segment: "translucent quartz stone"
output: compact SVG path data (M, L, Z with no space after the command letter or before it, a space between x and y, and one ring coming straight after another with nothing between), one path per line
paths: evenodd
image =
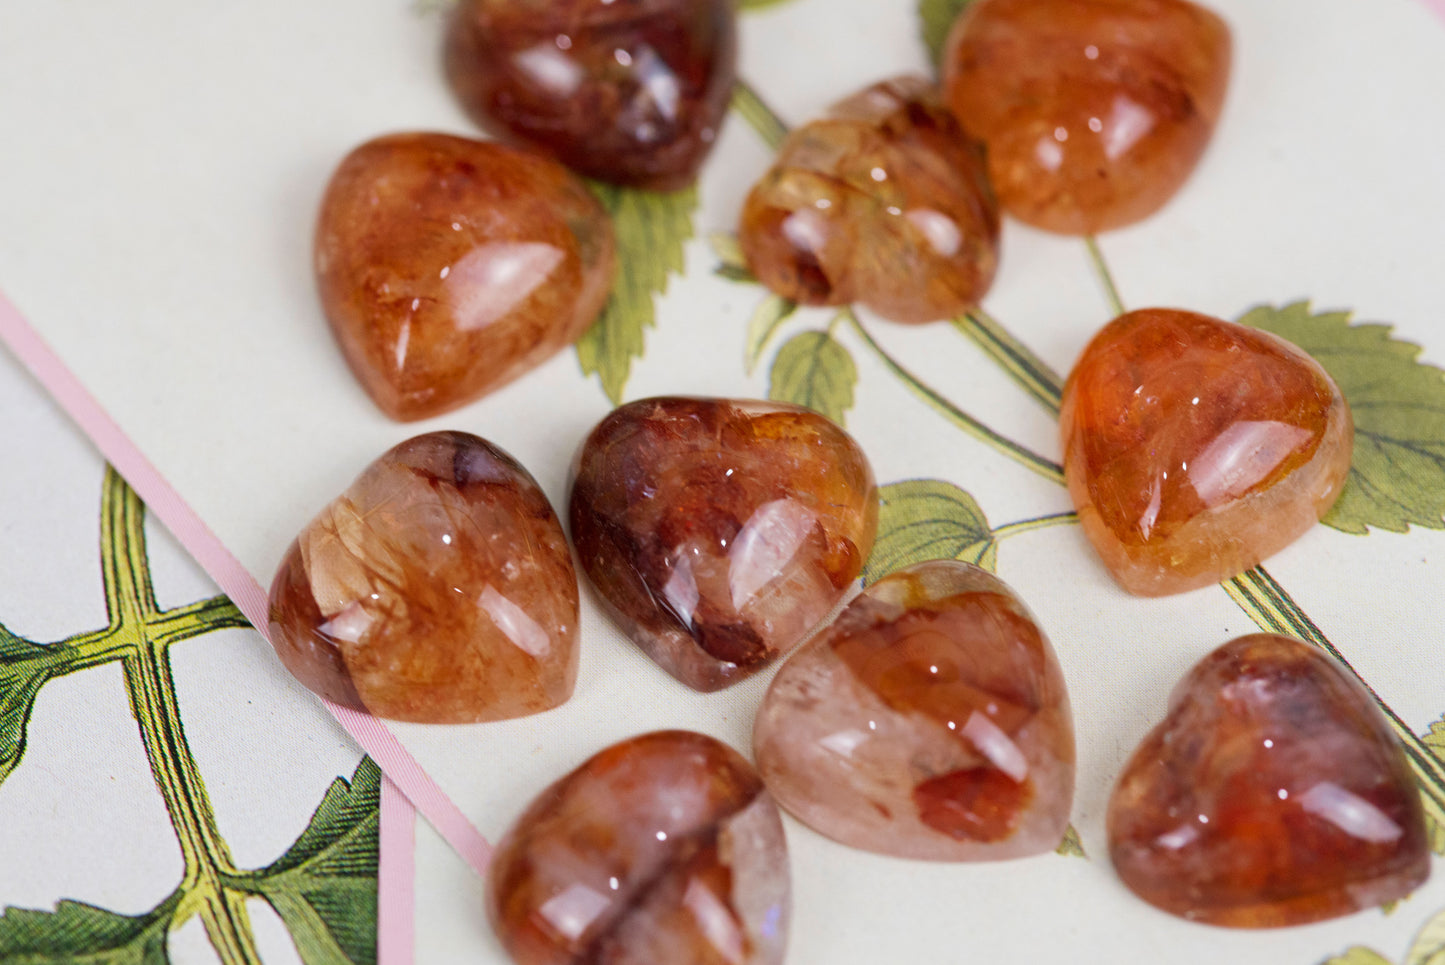
M657 190L678 189L690 183L712 147L729 104L734 80L737 44L735 4L729 0L461 0L451 20L446 43L446 70L450 85L473 120L485 128L554 157L573 170L604 181Z
M965 135L926 80L909 77L879 83L834 106L827 116L789 134L774 164L750 192L742 214L739 239L752 270L771 290L801 303L834 305L861 302L888 319L915 324L958 315L977 304L992 283L998 261L999 217L979 146Z
M708 736L671 730L643 735L605 749L541 793L497 846L488 873L487 911L501 942L518 965L773 965L782 962L790 913L790 877L781 817L756 773L740 755Z
M602 309L610 290L616 260L610 219L582 182L554 162L507 147L437 134L399 134L371 141L352 152L335 172L325 194L315 238L315 269L325 314L353 372L380 408L395 420L416 420L454 409L523 374L575 341Z
M877 493L871 469L857 442L829 420L806 409L782 403L669 397L640 400L617 409L593 430L576 457L570 501L571 532L581 565L597 590L603 606L631 638L669 673L695 689L711 692L743 678L798 643L829 612L860 573L877 529Z
M1233 577L1288 545L1312 527L1337 499L1349 470L1353 436L1352 418L1340 391L1318 363L1292 345L1268 333L1188 312L1149 308L1125 314L1104 327L1087 346L1065 385L1060 418L1066 481L1083 530L1116 580L1129 592L1151 596L1178 593Z
M1231 45L1228 27L1212 12L1183 0L977 0L968 4L950 34L943 58L945 97L965 128L987 144L989 172L1005 211L1027 223L1063 234L1094 233L1134 222L1156 211L1181 187L1200 159L1218 121L1230 73Z
M1430 855L1417 782L1387 722L1359 680L1323 652L1291 638L1260 634L1238 638L1208 655L1180 682L1170 699L1167 718L1146 737L1125 768L1109 804L1107 819L1111 858L1124 884L1153 905L1190 920L1237 927L1285 926L1335 917L1404 897L1428 878Z
M577 672L578 588L570 554L559 521L533 478L511 456L480 438L461 432L435 432L411 438L381 456L303 530L280 564L270 592L270 636L283 663L306 686L331 701L390 719L436 723L461 723L517 717L556 707L571 695Z
M777 673L760 710L754 728L754 754L765 783L784 808L821 833L853 847L909 858L968 861L1019 857L1056 849L1066 829L1073 792L1075 755L1071 713L1062 673L1052 648L1024 605L1004 582L970 564L944 560L915 565L871 584L828 628L802 646Z

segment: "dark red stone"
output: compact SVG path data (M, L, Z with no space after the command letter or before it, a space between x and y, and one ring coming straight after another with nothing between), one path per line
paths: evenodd
M574 170L603 181L657 190L679 189L690 183L713 145L730 100L736 61L736 14L732 0L462 0L451 20L446 43L446 72L452 88L471 117L486 129L552 156Z
M1110 800L1107 819L1111 859L1124 883L1143 899L1171 913L1196 921L1238 927L1284 926L1331 918L1404 897L1428 878L1431 857L1418 784L1392 730L1370 694L1350 672L1320 650L1288 637L1257 633L1234 640L1205 657L1175 688L1165 720L1148 734L1126 766Z
M697 690L715 690L741 679L796 645L829 612L860 573L877 529L877 493L870 467L856 441L828 419L802 407L762 401L665 397L641 400L618 408L593 430L577 456L570 499L571 532L581 564L606 609L632 639L667 671Z

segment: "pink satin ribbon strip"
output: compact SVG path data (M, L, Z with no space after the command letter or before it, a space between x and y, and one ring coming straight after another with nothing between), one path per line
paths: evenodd
M4 342L81 429L223 591L264 636L267 628L267 597L263 589L132 442L9 301L0 292L0 341ZM384 965L407 965L411 962L414 867L413 817L418 810L473 869L483 874L492 852L487 841L379 720L357 711L324 702L341 725L376 762L386 776L382 800L382 850L379 917L379 951L385 949Z

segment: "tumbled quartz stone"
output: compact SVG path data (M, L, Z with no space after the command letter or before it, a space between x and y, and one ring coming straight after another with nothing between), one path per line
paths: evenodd
M1352 417L1339 389L1317 362L1293 345L1269 333L1182 310L1147 309L1124 314L1104 327L1086 347L1065 385L1060 418L1066 481L1083 530L1118 583L1131 593L1153 596L1182 592L1233 577L1279 551L1310 529L1337 500L1349 470L1353 437Z
M1231 42L1228 27L1214 13L1184 0L978 0L967 5L949 35L942 61L946 102L967 130L987 143L989 173L1004 210L1023 221L1047 230L1069 234L1093 233L1139 221L1161 207L1183 185L1203 154L1218 121L1230 74Z
M795 652L775 676L754 724L754 752L763 779L781 806L814 829L852 847L908 858L962 861L1012 858L1055 850L1066 829L1073 792L1075 755L1071 712L1061 669L1051 646L1024 604L1003 581L970 564L944 559L915 565L875 582L845 608L834 623Z
M1237 927L1285 926L1332 918L1401 898L1427 880L1430 858L1419 789L1406 758L1375 701L1354 675L1321 651L1288 637L1257 633L1231 641L1198 663L1173 691L1165 720L1149 733L1126 766L1109 802L1107 821L1110 855L1123 882L1142 898L1167 912L1200 922Z
M825 417L789 403L663 396L634 402L615 410L590 433L576 458L570 500L571 531L580 562L603 606L631 639L673 676L697 690L713 691L741 679L797 644L839 602L867 559L877 527L877 492L870 466L855 440Z
M385 136L356 148L339 166L326 191L315 232L315 270L325 315L357 379L387 416L406 421L434 416L468 403L532 369L576 340L600 312L609 293L616 264L610 218L580 180L551 160L500 145L423 132Z
M712 738L682 730L646 734L607 748L541 793L498 845L489 867L487 889L488 914L504 947L518 965L606 964L616 965L774 965L783 959L790 913L790 876L781 817L755 771L740 755Z
M931 86L921 78L905 77L879 83L835 105L826 116L789 134L773 165L747 196L738 237L752 272L773 291L803 304L832 305L860 302L893 322L920 323L959 315L979 302L993 280L998 261L999 217L979 146L965 135Z
M736 12L733 0L462 0L449 23L445 55L447 78L466 111L481 127L550 155L577 172L603 181L656 190L673 190L687 186L712 148L730 100L736 67Z
M571 696L577 672L578 586L562 527L535 480L507 453L475 436L459 432L435 432L411 438L381 456L303 530L284 557L270 589L270 637L283 663L307 687L333 702L386 718L429 723L465 723L517 717L553 708Z

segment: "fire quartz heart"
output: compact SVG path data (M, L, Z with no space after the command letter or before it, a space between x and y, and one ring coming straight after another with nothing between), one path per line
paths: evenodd
M969 3L949 34L942 63L946 101L966 129L987 144L989 172L1005 211L1032 225L1068 235L1093 233L1135 222L1156 211L1183 185L1202 155L1218 121L1230 74L1231 44L1229 29L1214 13L1184 0L977 0Z
M1000 579L967 563L945 560L917 564L873 583L844 609L835 622L792 655L773 680L754 725L754 751L764 781L782 806L814 829L852 847L909 858L962 861L1014 858L1054 850L1066 830L1073 791L1075 754L1071 713L1061 669L1050 644L1021 600Z
M1103 328L1085 349L1065 385L1060 416L1066 481L1083 530L1118 583L1131 593L1154 596L1183 592L1233 577L1280 550L1309 530L1337 499L1349 471L1353 437L1352 416L1338 388L1317 362L1290 343L1264 332L1190 312L1148 308L1122 315Z
M325 193L315 236L315 269L324 312L354 374L379 407L394 419L409 421L439 414L468 403L535 367L577 339L602 309L610 290L615 265L614 242L609 217L579 179L551 160L503 146L438 134L416 133L382 137L358 147L340 164Z
M555 707L571 696L577 672L578 589L571 558L559 521L534 479L508 454L480 438L462 432L434 432L409 439L382 455L302 531L283 559L270 590L270 637L283 663L304 685L331 701L385 718L432 723L463 723L518 717Z
M1148 735L1125 767L1108 805L1107 826L1111 858L1123 882L1140 897L1165 911L1196 921L1236 927L1286 926L1336 917L1403 897L1428 878L1430 855L1418 785L1387 721L1356 677L1323 652L1291 638L1260 633L1235 639L1204 658L1175 688L1165 720Z
M790 880L784 833L779 813L755 771L740 755L709 737L681 730L646 734L605 749L540 794L498 845L488 870L487 905L491 922L504 947L518 965L606 964L619 965L775 965L783 960L790 910Z
M449 23L445 54L447 79L466 111L481 126L554 157L573 170L603 181L656 190L679 189L690 183L713 145L730 101L736 66L736 13L733 0L462 0Z
M742 213L739 239L752 272L773 291L804 304L835 305L859 301L889 320L914 324L955 316L976 305L990 286L998 263L999 215L979 145L967 137L939 100L937 92L922 78L905 77L877 84L835 105L826 116L789 134L771 168L750 192Z
M747 676L800 641L836 605L859 574L871 548L877 525L877 493L871 468L856 441L828 419L799 406L761 401L667 397L635 401L616 410L591 431L575 460L570 501L571 532L581 565L610 615L642 650L676 678L699 691L717 690Z

